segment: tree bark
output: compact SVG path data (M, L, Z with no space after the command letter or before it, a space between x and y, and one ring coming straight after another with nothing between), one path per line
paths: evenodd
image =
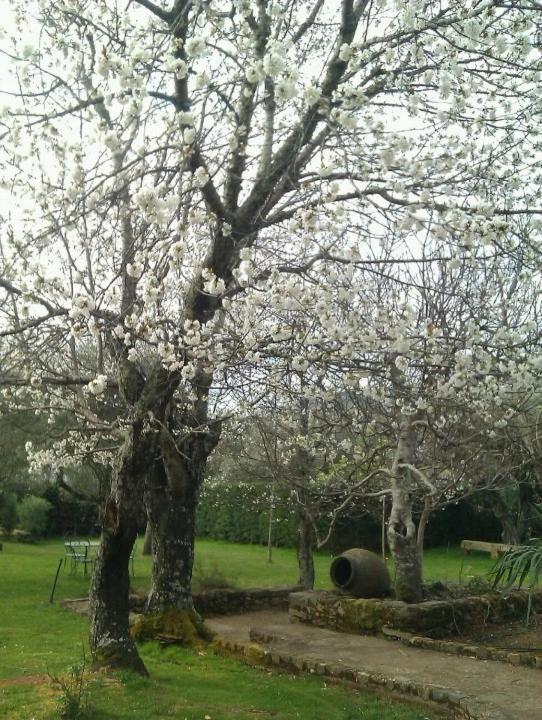
M130 429L113 476L102 519L101 543L96 557L90 593L90 646L95 663L99 666L103 665L130 668L144 675L148 674L130 635L129 626L129 559L136 538L143 496L143 483L146 463L153 446L149 437L143 437L142 422L135 422Z
M504 544L519 545L523 542L527 534L527 524L524 516L521 512L517 513L510 511L503 506L494 508L494 512L502 527L501 539Z
M154 547L152 581L147 601L147 612L163 612L170 608L193 610L191 584L194 554L196 497L197 485L193 478L188 477L180 472L175 481L184 488L177 494L170 484L162 462L152 475L152 486L147 489L145 493L150 522L155 540Z
M300 445L297 449L292 469L298 485L297 491L298 509L298 544L297 553L299 572L298 584L305 589L313 589L315 580L314 561L313 557L315 542L315 532L308 507L309 501L309 494L307 490L311 472L312 458L304 446ZM299 403L299 433L305 438L309 433L309 404L307 398L300 398ZM300 378L302 386L304 381Z
M423 553L425 540L425 531L433 509L433 501L431 496L426 496L424 499L424 506L418 523L417 538L417 544L421 557L423 557Z
M412 603L421 601L423 592L422 557L417 541L416 527L413 519L411 495L411 483L410 470L404 465L413 465L416 449L416 439L415 416L406 416L401 421L398 442L392 468L392 505L388 525L388 543L396 568L395 593L397 599Z
M533 491L531 485L524 483L517 483L517 485L497 491L488 493L492 510L502 527L501 538L503 543L517 545L522 544L529 535L530 513L533 502Z
M193 611L193 604L191 587L194 553L196 511L199 491L203 478L208 456L218 441L218 434L200 432L196 434L186 427L186 437L177 444L168 429L164 428L161 435L161 456L156 462L148 478L145 497L154 543L154 554L152 582L147 602L147 612L158 613L172 609Z
M307 590L313 589L315 580L314 559L314 532L311 521L301 512L299 516L298 533L298 543L297 554L299 573L298 584Z
M272 550L273 546L272 542L273 538L273 525L274 517L275 495L275 478L273 478L271 490L271 495L269 508L268 523L267 553L267 559L268 563L272 563Z

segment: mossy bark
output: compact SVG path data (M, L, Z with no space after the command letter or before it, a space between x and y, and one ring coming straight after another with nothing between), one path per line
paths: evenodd
M160 612L150 613L139 616L131 628L131 635L132 639L139 642L155 640L161 640L179 644L185 647L200 647L213 639L213 633L206 627L197 613L192 610L181 610L177 608L169 608Z

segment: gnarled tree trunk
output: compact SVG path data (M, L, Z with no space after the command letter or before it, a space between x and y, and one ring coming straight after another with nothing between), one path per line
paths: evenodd
M170 608L193 610L191 583L194 554L195 518L198 484L196 479L186 474L185 469L179 466L177 474L171 476L172 484L162 461L150 477L152 485L146 489L145 495L154 541L152 581L147 603L147 612L163 612Z
M515 512L509 508L503 503L502 505L495 504L493 510L495 515L502 526L501 539L503 543L514 545L521 545L525 540L528 535L528 516L522 507Z
M422 555L417 542L417 534L412 512L411 489L411 471L408 466L412 466L414 461L417 441L416 435L415 416L405 416L401 422L398 441L391 473L392 483L392 505L388 526L388 543L396 568L395 593L397 599L412 603L421 601L423 588L422 565Z
M154 552L152 582L147 603L147 612L160 613L172 609L193 611L191 586L194 552L196 510L199 491L203 478L208 456L218 441L219 435L211 432L196 432L186 427L187 436L176 443L171 433L165 427L161 435L161 456L155 464L145 491L145 499L154 542Z
M129 632L129 559L136 538L143 497L143 485L148 457L152 450L151 435L145 437L141 420L133 423L125 442L117 467L114 472L102 519L101 543L97 555L90 592L90 645L95 664L119 667L127 667L143 674L147 672Z
M533 487L528 483L519 483L488 493L492 510L502 526L501 538L503 543L515 545L520 545L528 538L529 534L532 509L534 498Z

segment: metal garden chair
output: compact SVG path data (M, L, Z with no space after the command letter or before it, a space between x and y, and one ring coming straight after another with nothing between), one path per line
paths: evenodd
M89 557L88 550L89 550L89 546L87 542L78 541L74 542L65 543L65 548L70 554L71 564L70 573L71 575L76 574L78 565L82 563L84 570L84 575L87 576L87 566L94 564L94 557Z

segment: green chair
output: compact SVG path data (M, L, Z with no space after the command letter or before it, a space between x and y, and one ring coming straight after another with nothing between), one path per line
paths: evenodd
M74 543L65 543L65 546L71 555L71 565L70 574L72 575L76 574L78 565L82 563L84 570L84 575L87 576L87 569L88 565L92 565L94 562L94 558L88 556L88 544L80 542Z

